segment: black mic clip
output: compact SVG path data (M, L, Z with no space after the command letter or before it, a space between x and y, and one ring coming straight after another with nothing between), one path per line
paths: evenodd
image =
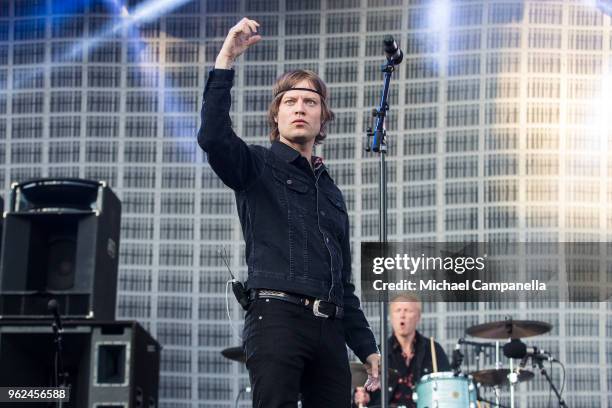
M241 281L237 280L233 274L230 268L229 263L227 259L228 257L225 248L223 248L223 260L227 268L231 278L230 281L232 287L232 291L236 299L244 311L248 310L249 304L250 304L249 293Z
M249 295L248 291L240 281L233 279L231 282L233 292L236 299L241 306L245 311L247 310L250 302Z
M366 130L366 141L364 150L367 152L370 152L371 150L371 139L374 135L374 133L372 127L368 127Z

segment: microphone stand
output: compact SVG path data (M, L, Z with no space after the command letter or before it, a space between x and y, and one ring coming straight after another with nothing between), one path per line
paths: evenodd
M540 372L546 379L557 398L559 403L559 407L564 407L568 408L564 400L559 392L555 386L551 378L547 372L544 366L543 359L539 358L535 358L535 359L540 370ZM533 362L534 358L532 358Z
M66 379L67 374L64 371L62 337L63 329L57 303L52 300L49 304L49 308L53 310L54 318L52 323L52 327L54 338L55 349L54 362L54 375L55 387L67 388ZM63 407L63 403L60 399L57 403L58 408ZM60 385L60 376L62 380Z
M384 124L386 114L389 109L388 101L389 86L392 73L395 71L394 62L391 58L387 58L387 62L381 66L384 76L384 82L379 107L373 110L372 115L376 118L376 122L374 131L370 128L367 129L367 146L365 151L379 153L380 165L379 202L380 206L379 231L379 242L384 245L388 242L387 233L387 168L385 157L387 150L385 138L387 133ZM381 385L381 408L387 408L389 402L388 365L388 357L387 342L388 332L387 327L388 305L388 293L384 291L379 295L381 354L381 363L379 372ZM371 146L369 140L373 138Z

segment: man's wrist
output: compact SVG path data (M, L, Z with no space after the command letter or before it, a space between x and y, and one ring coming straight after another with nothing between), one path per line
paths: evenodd
M216 57L216 59L214 68L219 69L232 69L234 62L235 62L233 58L230 58L226 56L220 55Z

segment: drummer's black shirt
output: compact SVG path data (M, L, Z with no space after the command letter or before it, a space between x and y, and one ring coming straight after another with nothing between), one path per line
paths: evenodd
M416 404L412 400L412 396L415 386L422 376L432 373L433 367L430 343L430 339L422 335L417 330L413 343L414 355L406 365L406 358L403 354L402 349L394 334L388 339L389 361L389 366L392 373L389 375L389 402L395 406L402 405L411 408L415 408ZM442 372L451 370L448 358L444 350L439 343L435 342L438 371ZM370 405L380 404L380 390L372 394Z
M389 360L390 366L394 373L392 376L397 376L397 383L390 397L390 403L395 404L401 404L411 408L416 406L413 401L412 396L415 383L413 368L415 358L416 344L417 337L415 336L412 343L412 347L413 353L409 360L407 355L403 351L396 337L392 335L391 340L392 346Z

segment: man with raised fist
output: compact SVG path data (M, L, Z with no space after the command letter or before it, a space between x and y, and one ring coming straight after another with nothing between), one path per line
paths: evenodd
M234 191L246 246L245 255L248 268L247 286L250 299L244 327L244 348L253 394L253 406L267 408L295 407L300 394L304 408L341 408L351 406L350 375L346 348L347 344L366 365L370 375L365 385L370 391L379 387L378 370L380 359L376 342L362 311L351 280L351 265L349 219L343 195L330 176L321 158L313 155L313 147L326 139L326 127L334 115L329 107L327 86L313 71L295 70L281 75L273 86L271 102L268 113L271 147L248 145L234 133L229 115L234 74L233 65L240 55L261 40L257 21L244 18L231 28L217 57L205 88L198 142L207 155L211 167L224 183Z

